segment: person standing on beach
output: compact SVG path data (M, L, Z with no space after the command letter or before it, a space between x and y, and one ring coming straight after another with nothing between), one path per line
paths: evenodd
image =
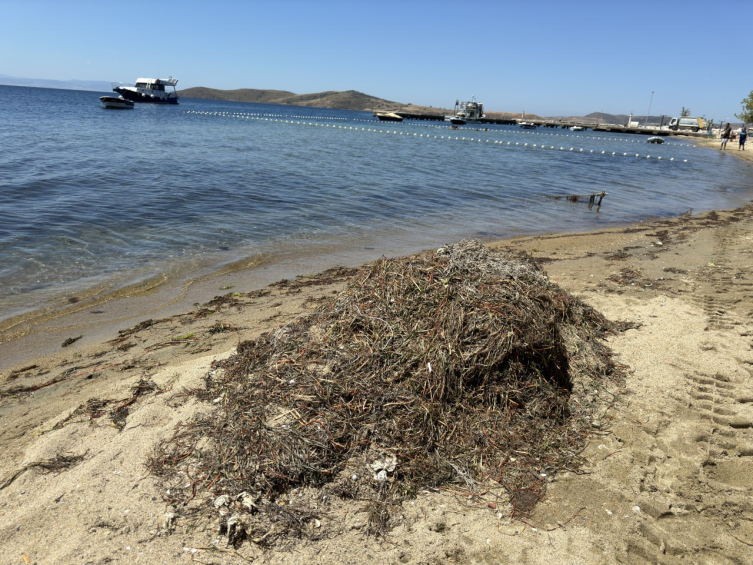
M744 150L745 146L745 143L747 139L747 128L746 124L743 124L739 136L739 150Z
M720 150L724 150L726 147L726 145L731 136L731 126L729 122L725 124L725 126L721 134L721 145Z

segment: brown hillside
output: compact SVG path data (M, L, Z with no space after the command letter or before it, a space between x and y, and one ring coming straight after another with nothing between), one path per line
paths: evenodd
M297 94L285 91L248 89L226 90L221 90L202 87L195 87L179 91L181 97L245 102L264 103L299 106L371 111L375 109L404 107L402 104L381 99L352 90L346 91L330 91L307 94Z
M291 96L296 96L294 93L286 91L250 89L222 90L203 87L195 87L179 91L180 97L246 102L261 103L276 103L275 100Z

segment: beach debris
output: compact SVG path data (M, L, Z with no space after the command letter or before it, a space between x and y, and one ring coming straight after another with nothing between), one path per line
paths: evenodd
M49 459L28 463L19 469L11 472L4 477L0 482L0 490L5 489L17 479L21 474L30 469L39 469L44 473L57 472L61 472L74 466L83 461L88 451L83 454L76 455L64 453L60 453Z
M605 190L601 192L582 195L546 195L546 198L557 200L566 200L569 202L582 202L587 201L590 209L595 205L600 208L603 198L608 194Z
M162 528L163 532L170 533L175 529L177 515L174 507L169 506L163 517Z
M220 522L219 533L227 536L227 542L228 546L236 547L242 543L247 536L245 516L235 513Z
M17 396L28 393L63 382L76 377L94 375L101 369L108 366L95 363L85 366L75 366L67 369L55 377L45 382L29 385L25 385L15 386L0 390L0 398L12 396ZM38 376L44 375L50 372L47 368L34 375ZM96 367L93 370L89 367Z
M218 320L208 329L208 333L213 334L226 332L231 331L237 331L241 329L228 323L222 322Z
M79 336L72 338L67 338L60 346L64 348L69 346L79 340L83 337L83 335L79 335Z
M379 482L386 481L388 473L392 473L395 469L397 465L397 459L394 454L390 454L385 452L380 452L378 458L374 459L369 465L370 469L372 470L374 479Z
M261 498L258 496L254 496L247 492L242 492L237 496L237 500L240 502L242 507L251 512L258 510L257 504Z
M621 269L619 274L615 273L611 274L607 278L609 281L622 286L629 285L633 285L640 280L642 273L636 270L628 268Z
M127 417L129 413L129 407L133 404L143 395L161 391L158 386L148 377L141 377L138 382L131 387L131 396L124 399L107 399L91 398L77 408L69 415L54 425L52 429L59 429L72 422L92 421L108 415L112 425L121 431L125 428Z
M230 501L230 497L227 495L220 495L214 500L214 504L215 508L220 508L224 506L227 506Z
M11 371L7 380L13 380L17 378L23 374L39 368L38 364L33 364ZM49 371L44 371L47 372Z
M151 327L156 324L168 321L168 319L162 319L156 320L152 319L148 319L141 322L130 328L123 330L118 330L118 338L110 341L110 343L117 343L123 340L128 337Z
M575 381L590 390L623 376L603 341L616 325L552 282L531 256L494 253L477 241L465 241L401 260L384 258L357 269L345 290L314 312L297 317L278 330L239 344L236 354L215 364L205 379L205 388L190 391L209 408L176 428L174 434L156 447L146 465L169 488L171 504L205 512L217 519L217 498L227 495L228 520L221 527L233 544L243 539L268 546L291 538L326 536L333 519L326 513L333 495L360 501L369 517L364 532L382 536L395 522L391 517L402 501L426 489L473 493L495 491L496 512L507 502L515 516L526 516L545 492L547 483L559 468L576 469L583 463L579 454L590 432L595 403L570 401ZM366 471L372 480L356 480ZM488 510L485 499L478 506Z

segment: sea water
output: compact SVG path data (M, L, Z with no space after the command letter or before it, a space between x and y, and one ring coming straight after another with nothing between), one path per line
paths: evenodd
M275 264L306 258L305 264L325 267L344 262L356 264L384 256L401 255L467 238L490 239L526 234L595 230L649 218L735 207L750 201L752 190L747 166L720 152L697 148L685 138L668 138L663 145L647 145L645 136L556 129L523 130L513 126L469 125L453 130L448 123L423 121L381 122L366 112L242 103L182 98L178 106L139 104L132 110L104 110L96 92L0 86L0 320L63 303L66 297L101 294L144 281L164 281L207 274L242 260L274 269ZM600 207L566 197L606 192Z

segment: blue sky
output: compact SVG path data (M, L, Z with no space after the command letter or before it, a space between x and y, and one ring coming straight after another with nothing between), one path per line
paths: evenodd
M173 76L179 78L179 87L204 86L223 89L250 88L286 90L301 94L330 90L355 90L393 101L451 108L456 99L467 100L474 94L488 111L528 112L545 116L581 115L596 111L623 113L677 115L683 106L717 121L731 119L753 88L753 0L566 1L360 1L356 0L178 1L112 0L111 8L106 0L0 0L0 74L31 78L97 80L132 82L139 76Z

